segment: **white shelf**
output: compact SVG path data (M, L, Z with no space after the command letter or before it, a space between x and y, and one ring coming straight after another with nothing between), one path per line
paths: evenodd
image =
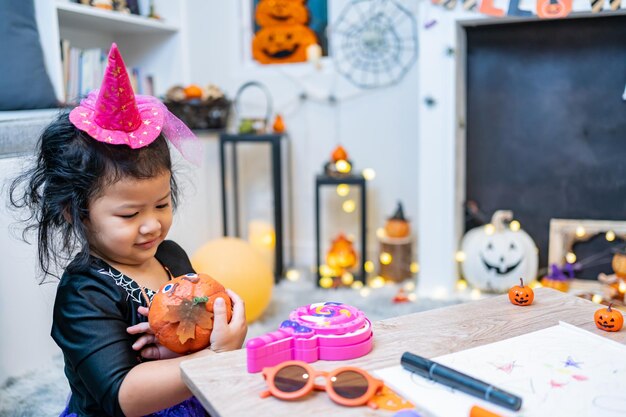
M165 34L178 32L179 27L165 23L158 20L136 15L123 13L101 9L95 7L74 3L56 3L60 27L74 28L74 29L133 34Z

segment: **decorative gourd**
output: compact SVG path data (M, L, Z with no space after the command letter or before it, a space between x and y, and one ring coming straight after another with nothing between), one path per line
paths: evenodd
M524 286L522 277L520 279L520 284L513 287L509 290L508 295L510 302L515 305L523 306L527 306L533 303L534 297L534 293L532 289L528 286Z
M545 276L541 279L541 283L543 287L552 288L560 291L565 292L569 291L570 284L574 276L574 273L572 265L568 263L562 269L555 264L551 264L551 271L549 275Z
M315 32L306 26L300 25L286 25L284 26L275 26L263 27L256 33L252 42L252 51L254 59L263 64L307 62L306 50L309 45L318 43Z
M282 116L279 114L277 114L274 121L272 128L275 133L283 133L285 130L285 125Z
M337 238L333 242L327 254L327 265L332 268L336 275L341 275L342 273L356 265L357 261L357 256L352 243L344 234L339 234Z
M255 16L256 23L261 27L299 24L300 25L307 25L309 21L309 12L305 4L305 0L260 0L256 7Z
M410 225L404 216L402 204L403 203L399 202L398 203L396 211L392 217L387 220L384 227L386 236L394 238L403 238L409 236L410 232Z
M230 322L232 314L232 306L230 298L221 284L206 274L196 274L190 273L171 280L161 287L154 296L149 309L149 323L160 344L175 352L182 354L193 352L206 348L210 343L210 337L213 327L213 307L215 299L221 297L226 303L227 318Z
M597 327L602 330L610 332L617 332L622 328L624 320L623 316L620 311L611 308L612 304L608 304L610 305L606 308L602 308L597 310L594 315L594 320Z
M514 231L505 226L505 220L510 221L513 217L512 211L496 211L493 216L490 225L477 227L467 232L462 241L461 247L465 257L462 267L462 271L465 278L471 285L482 290L494 292L505 292L517 283L518 277L523 276L533 280L536 276L538 271L538 255L535 243L529 235L521 229Z

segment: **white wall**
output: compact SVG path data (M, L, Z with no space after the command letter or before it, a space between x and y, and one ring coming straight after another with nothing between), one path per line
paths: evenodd
M0 212L0 246L2 257L0 265L0 328L2 335L0 341L0 383L7 377L48 364L51 356L60 351L50 336L54 298L57 283L38 285L36 263L36 245L30 246L18 239L21 235L19 228L12 228L16 221L15 212L8 210L7 181L23 169L25 158L0 159L0 177L3 197Z
M385 219L393 213L397 199L404 203L405 213L417 226L418 210L418 114L419 105L417 64L413 66L401 83L393 87L373 90L364 93L334 71L331 59L325 61L323 71L317 72L308 64L258 66L244 56L244 38L242 27L251 25L242 8L243 1L203 0L188 0L188 22L190 50L190 81L202 85L213 83L221 87L231 99L240 85L249 80L258 80L268 86L272 93L275 111L283 113L292 144L294 231L295 261L300 266L314 264L314 178L321 170L338 141L346 148L356 170L373 167L378 176L368 184L368 245L370 260L377 251L375 229L382 226ZM265 215L267 200L263 200L269 189L259 178L269 175L268 166L260 166L266 156L253 147L240 156L251 165L253 160L258 162L248 172L244 172L242 182L248 180L255 184L254 198L260 199L248 205L249 218ZM357 234L358 215L347 216L341 212L339 199L328 192L322 197L327 217L323 221L323 244L328 244L338 231ZM308 101L298 104L297 96L304 91L311 95L325 99L332 93L341 98L363 93L334 107L322 102ZM244 97L246 110L261 115L264 109L263 97L251 90ZM329 3L329 23L333 22L348 1L344 0L333 0ZM220 216L218 194L207 210L214 216ZM417 1L401 1L410 10L417 13Z

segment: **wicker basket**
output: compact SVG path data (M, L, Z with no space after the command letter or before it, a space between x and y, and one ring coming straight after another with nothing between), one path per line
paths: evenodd
M208 101L192 100L179 102L167 101L164 103L171 112L185 123L190 129L225 129L226 127L231 106L231 102L224 97Z

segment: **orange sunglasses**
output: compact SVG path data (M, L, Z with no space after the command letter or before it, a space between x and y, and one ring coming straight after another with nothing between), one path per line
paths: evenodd
M295 360L291 360L279 364L273 367L266 367L261 371L270 390L260 393L261 398L272 396L284 400L292 400L300 398L310 393L313 389L325 391L334 402L344 406L358 406L366 404L370 407L375 409L379 407L371 400L379 390L383 388L384 384L382 380L376 379L360 368L348 366L338 368L330 372L316 371L306 362ZM325 377L325 385L318 385L314 382L320 377Z

